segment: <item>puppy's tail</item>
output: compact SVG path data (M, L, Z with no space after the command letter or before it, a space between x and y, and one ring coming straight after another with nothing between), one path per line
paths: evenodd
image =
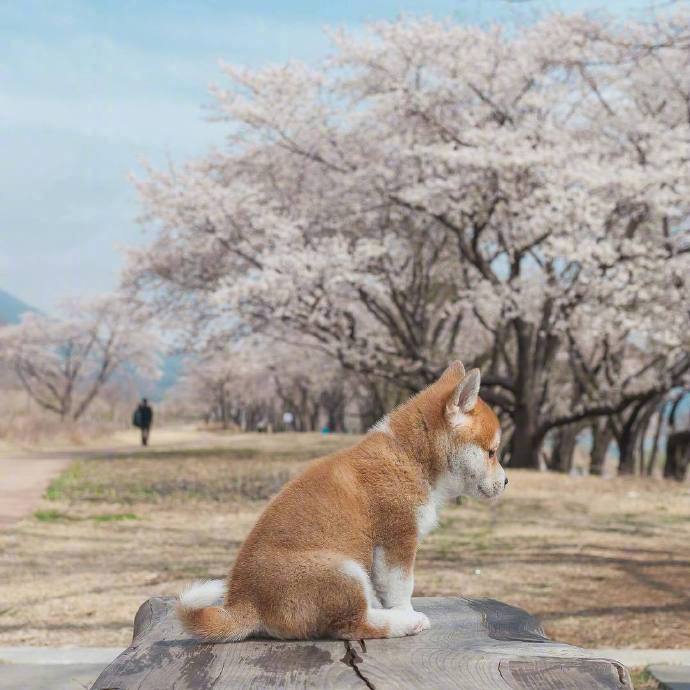
M225 581L220 580L208 580L194 583L185 588L180 594L176 609L177 615L186 630L204 641L212 642L221 641L239 641L260 630L259 620L254 607L248 602L239 602L225 606L220 604L226 593Z

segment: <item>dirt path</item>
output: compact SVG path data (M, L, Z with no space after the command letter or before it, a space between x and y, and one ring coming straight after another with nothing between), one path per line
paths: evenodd
M70 463L70 457L19 456L0 458L0 530L9 527L28 514L38 505L45 490L51 481L65 469Z
M33 449L4 447L0 449L0 529L5 529L31 513L38 505L44 492L52 480L68 467L71 461L76 459L105 458L121 455L141 450L136 431L123 431L84 447L60 447L44 449ZM214 445L231 445L235 438L196 430L192 427L170 427L155 430L151 448L158 451L165 450L206 447Z

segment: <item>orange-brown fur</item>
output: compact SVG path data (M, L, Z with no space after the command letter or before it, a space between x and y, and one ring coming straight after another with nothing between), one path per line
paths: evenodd
M195 609L179 605L178 612L187 629L206 640L240 639L254 633L278 637L302 639L320 637L357 638L384 637L389 633L385 626L374 627L367 619L367 600L359 582L339 569L344 559L355 561L371 574L374 546L384 549L387 564L412 573L418 540L416 511L428 498L430 490L449 472L449 444L473 443L487 450L496 437L499 421L485 402L478 400L460 429L450 431L448 419L449 399L465 375L461 363L453 363L438 381L389 414L390 434L373 430L352 448L314 461L303 473L287 484L266 508L242 546L231 573L224 605Z

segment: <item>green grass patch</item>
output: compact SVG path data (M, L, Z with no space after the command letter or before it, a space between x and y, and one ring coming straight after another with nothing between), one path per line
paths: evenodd
M127 521L128 520L139 520L140 518L136 515L132 513L107 513L103 514L97 515L90 518L97 522Z
M268 458L275 460L301 460L314 458L334 452L336 448L331 442L313 443L308 449L301 447L291 448L288 443L278 448L271 448L240 446L216 446L197 448L161 449L150 448L133 451L118 451L113 453L93 454L96 460L114 461L126 459L141 460L183 460L187 458L229 460L248 460ZM353 437L353 445L358 437Z
M53 509L35 511L33 515L38 521L48 523L64 521L79 521L92 520L96 522L112 522L117 521L140 520L139 516L133 513L106 513L88 517L79 517L71 516L63 512Z
M38 510L34 512L34 516L38 521L43 522L55 522L65 520L74 519L66 514L54 509L50 509L48 510Z
M45 496L48 500L61 500L65 499L70 490L81 483L84 473L83 461L79 461L71 464L68 469L51 482L46 491Z
M160 453L146 458L124 457L120 459L100 458L77 461L51 483L44 496L51 501L75 504L123 504L128 506L140 503L158 503L162 501L209 500L221 502L235 499L264 500L274 495L294 474L301 465L297 462L304 459L304 453L289 455L281 451L269 453L263 452L256 458L254 450L241 448L218 456L217 450L210 454L187 451L178 455ZM135 518L123 518L104 517L100 522ZM60 519L56 514L43 520Z
M282 437L257 438L257 446L252 446L249 442L233 447L161 449L150 448L124 453L104 453L76 461L49 485L45 495L47 500L74 505L100 505L104 514L114 503L126 510L138 504L150 503L174 505L187 501L262 501L271 497L301 468L304 461L356 440L350 438L312 439L307 446L299 435L286 434ZM103 522L133 518L108 518L97 520Z
M220 447L166 449L158 450L154 448L150 448L134 451L126 451L103 454L96 453L94 457L99 460L107 460L114 461L126 459L147 460L179 460L187 458L215 458L244 460L249 459L254 459L262 454L261 450L256 448L238 447L230 448Z

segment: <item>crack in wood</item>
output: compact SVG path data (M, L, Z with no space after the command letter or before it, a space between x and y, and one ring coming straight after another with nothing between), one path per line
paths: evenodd
M497 667L498 672L501 679L505 682L507 686L511 686L510 685L508 678L504 675L503 668L503 660L499 660Z
M341 661L353 668L356 674L365 684L370 690L376 690L374 684L368 679L364 675L358 665L359 663L363 662L363 659L353 647L350 641L346 640L344 641L345 649L345 654ZM366 645L364 640L359 640L363 653L366 653Z
M224 659L220 670L218 674L215 679L212 680L210 687L209 685L209 690L211 690L215 687L216 683L222 676L224 671L226 660Z

